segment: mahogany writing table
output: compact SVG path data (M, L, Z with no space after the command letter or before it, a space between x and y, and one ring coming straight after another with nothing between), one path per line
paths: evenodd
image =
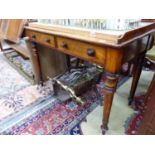
M69 55L74 56L87 61L97 64L105 68L106 74L106 78L104 92L105 96L104 98L103 115L103 119L101 127L103 135L108 128L108 122L109 118L114 95L116 88L120 71L123 64L128 61L135 60L133 80L131 88L130 97L129 95L130 102L132 101L137 85L140 75L142 68L142 64L146 53L148 49L152 48L153 39L153 35L152 35L155 30L155 22L144 23L146 22L140 22L135 28L127 30L118 31L114 30L92 31L86 29L82 29L74 27L70 27L55 25L36 23L31 23L24 28L24 37L28 37L31 43L40 44L56 50L58 52L62 52ZM39 63L39 58L36 50L34 44L33 45L31 52L33 59L34 68L35 72L38 76L38 81L42 81L41 76L41 71Z

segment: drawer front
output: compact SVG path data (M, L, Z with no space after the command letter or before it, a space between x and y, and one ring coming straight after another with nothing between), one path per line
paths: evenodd
M58 49L64 52L65 53L81 58L87 61L93 62L102 65L100 66L104 66L106 53L105 49L101 47L86 43L81 42L79 41L68 39L62 37L58 37L56 38Z
M35 42L37 42L47 46L54 47L55 47L55 45L54 36L48 34L40 33L42 32L31 31L27 30L26 32L26 36L28 37Z

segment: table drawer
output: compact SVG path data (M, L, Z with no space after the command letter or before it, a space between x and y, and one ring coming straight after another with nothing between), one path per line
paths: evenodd
M27 36L32 40L34 41L42 44L45 45L52 47L56 47L55 46L54 36L53 36L49 34L45 34L40 32L32 31L27 30L26 32L26 36Z
M62 37L58 37L56 38L58 49L64 52L65 53L81 58L87 61L93 62L102 65L100 66L104 66L106 53L105 49L101 47L94 45L86 43L81 42L79 41L68 39Z

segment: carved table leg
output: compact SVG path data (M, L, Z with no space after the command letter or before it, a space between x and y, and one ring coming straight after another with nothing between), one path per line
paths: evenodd
M27 45L31 52L30 53L30 58L32 62L32 65L35 78L35 83L39 84L43 84L42 75L41 74L41 70L39 56L37 50L35 46L35 43L34 43L27 41L26 40Z
M134 63L133 73L133 77L132 84L130 92L129 101L129 105L131 105L134 97L135 93L138 83L142 70L143 66L144 59L145 57L145 53L141 55L136 59L135 65Z
M104 99L103 114L103 119L101 127L102 131L102 134L106 134L105 133L108 129L108 124L111 108L113 99L117 84L118 80L118 76L116 74L108 73L107 72L106 77L104 92L105 94Z

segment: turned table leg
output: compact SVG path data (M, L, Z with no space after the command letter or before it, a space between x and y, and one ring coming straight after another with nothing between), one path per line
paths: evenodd
M108 124L110 113L113 100L114 95L116 88L118 80L118 76L115 74L110 73L106 73L106 78L104 92L104 102L103 106L104 104L103 109L103 118L101 127L102 131L102 134L106 134L105 133L108 129Z
M129 101L129 105L131 105L134 97L135 93L138 83L138 81L139 81L143 66L144 59L145 57L145 53L144 53L137 58L133 68L133 78L130 92Z
M41 71L40 61L37 49L36 48L35 43L30 42L27 40L26 42L28 47L30 50L30 58L32 62L33 71L34 73L35 83L39 84L43 84L42 76Z

